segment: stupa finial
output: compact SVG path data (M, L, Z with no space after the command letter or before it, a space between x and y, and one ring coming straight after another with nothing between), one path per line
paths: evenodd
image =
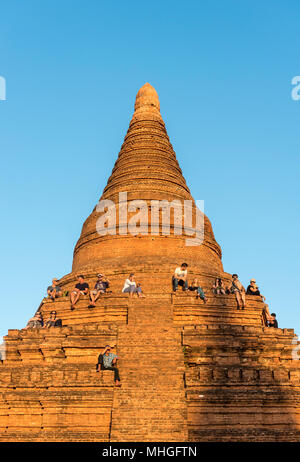
M135 111L142 108L149 110L153 109L154 111L156 110L160 111L160 105L158 95L154 87L148 83L145 83L140 89L137 94L135 104Z

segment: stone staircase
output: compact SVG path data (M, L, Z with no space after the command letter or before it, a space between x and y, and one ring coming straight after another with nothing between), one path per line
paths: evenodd
M184 359L181 341L180 329L173 327L173 310L171 304L166 302L164 298L134 300L129 304L128 321L128 326L120 326L118 337L118 351L122 384L122 388L115 390L110 441L187 441L187 415L184 385Z
M259 297L248 297L246 310L237 310L234 296L208 296L207 304L195 299L195 295L178 292L176 296L169 293L148 293L145 299L129 299L127 295L108 294L100 299L94 309L88 309L88 298L81 299L74 311L70 311L68 300L46 301L40 308L45 316L55 308L65 327L45 329L10 330L5 338L6 360L0 363L0 441L200 441L294 441L299 439L300 413L300 361L295 361L294 349L300 347L292 329L270 329L261 326L261 312L263 305ZM122 388L114 387L112 371L105 371L100 374L95 372L96 357L107 343L117 347ZM82 324L77 323L80 316Z
M100 299L97 301L97 305L94 309L87 308L90 302L88 296L82 296L73 311L70 310L70 302L69 297L63 297L59 298L54 301L48 298L44 299L41 305L40 310L46 320L49 316L51 311L54 310L57 312L57 318L61 318L64 326L75 326L90 325L121 324L127 323L128 294L123 294L110 293L102 295Z
M264 305L260 297L250 296L246 296L247 307L243 310L237 310L237 305L234 295L214 295L206 289L207 303L205 304L190 292L183 293L179 290L175 296L174 293L146 293L147 298L143 300L153 300L153 303L163 303L173 306L174 321L177 325L219 323L241 325L261 326L261 313ZM102 295L98 300L95 308L88 308L89 302L88 296L83 296L76 305L74 311L70 311L70 302L68 297L63 297L55 300L55 302L49 299L45 298L41 307L41 312L46 320L52 310L57 310L57 317L62 319L63 325L70 326L118 324L116 325L126 324L128 320L128 304L129 300L127 294L117 294L114 292L108 294Z
M208 290L206 293L207 301L206 305L200 300L189 294L178 292L175 297L174 293L171 296L174 307L174 322L179 325L210 324L239 325L243 326L247 325L261 327L261 315L264 305L260 297L256 296L246 296L246 308L242 310L238 310L236 300L234 295L213 295Z

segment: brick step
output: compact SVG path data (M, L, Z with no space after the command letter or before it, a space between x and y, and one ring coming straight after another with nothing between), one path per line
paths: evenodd
M142 420L136 419L132 424L131 420L124 421L124 427L127 429L123 431L118 430L115 434L111 435L111 441L115 441L119 442L126 441L136 441L134 442L147 441L184 441L184 430L182 427L182 419L177 420L173 419L171 424L165 425L165 422L161 419L153 419L149 418L146 423ZM119 417L123 420L123 416Z
M177 349L175 344L169 345L167 341L168 339L160 340L160 338L156 339L151 344L148 337L147 337L149 343L145 344L143 343L143 339L139 339L135 342L129 343L124 347L119 347L118 351L123 352L130 353L131 350L134 354L153 353L157 352L158 350L162 352L163 356L179 353L178 349ZM172 341L174 339L170 339Z
M128 325L128 331L130 331L131 335L135 337L138 336L142 335L143 337L147 337L147 335L151 334L151 338L157 338L161 336L163 337L163 338L168 336L171 337L171 336L174 331L172 323L170 328L170 323L168 326L163 324L160 324L158 328L154 329L153 327L153 323L150 324L141 322L142 326L133 329L130 327L132 327L130 323ZM127 339L130 341L131 339L132 338Z
M149 423L153 424L155 422L160 422L164 424L164 429L168 428L168 427L172 428L174 424L182 425L182 415L184 408L183 402L178 408L170 409L166 402L164 406L160 406L160 410L151 408L150 402L148 407L145 406L135 407L131 409L118 410L115 414L115 418L121 417L128 426L134 426L135 423L139 421L142 422L146 421L146 427ZM166 421L166 414L169 418ZM168 421L170 418L173 421Z
M125 420L123 415L118 418L124 420L124 431L120 430L111 436L111 441L145 441L143 440L152 441L172 441L176 441L179 436L179 441L183 441L184 435L185 433L182 424L182 418L175 419L174 416L170 416L170 423L166 423L166 418L159 419L150 417L147 419L134 419L134 414L131 419Z
M157 364L144 361L141 365L136 365L135 363L131 363L127 361L120 361L118 366L122 369L125 369L127 373L134 374L132 373L138 374L139 372L149 376L154 374L158 376L162 375L167 370L172 376L172 369L176 373L182 369L182 366L178 363L167 365L158 366Z
M182 413L178 414L178 409L183 409L184 403L180 400L173 396L172 402L168 400L169 401L165 401L162 394L159 399L148 399L143 395L138 395L137 398L142 401L142 405L139 407L132 407L128 405L128 400L124 399L119 399L118 404L122 409L121 411L115 414L115 416L122 415L124 419L129 418L133 416L139 417L144 419L146 416L159 417L161 418L161 420L165 419L165 415L167 412L170 417L171 406L174 408L174 412L171 415L174 418L179 415L180 418ZM154 413L153 409L158 410ZM162 401L165 403L162 405Z
M176 344L175 340L174 342L174 336L175 338L174 332L170 332L163 330L164 331L154 332L151 330L147 330L143 332L130 332L131 336L128 339L128 345L130 345L134 346L136 341L141 343L139 344L144 344L145 342L150 345L151 343L154 345L165 342L167 346L171 341L175 346Z
M134 393L127 395L133 398L136 396L144 396L147 401L148 394L154 392L161 395L168 391L167 394L173 397L178 396L178 392L182 384L182 379L180 383L176 380L171 380L173 379L168 380L164 383L159 383L152 387L148 385L147 381L151 380L151 377L145 377L139 380L132 380L126 381L126 379L121 375L123 389L122 393L130 392L130 388L134 386L137 390L140 387L144 389L140 391L135 391ZM170 391L171 388L174 388L174 390Z
M131 428L131 432L116 434L112 435L110 441L113 442L167 442L186 442L186 437L185 433L181 430L176 431L172 429L167 433L160 431L157 433L155 432L156 428L154 427L146 430L142 433L136 430L132 429Z
M124 366L129 371L141 371L143 370L149 373L157 372L158 374L161 371L174 369L175 370L179 369L180 365L179 360L174 362L170 360L166 360L167 364L162 363L161 365L156 362L151 362L151 358L148 362L146 357L139 356L139 362L137 363L136 361L130 360L124 355L119 361L118 363L120 367Z
M172 352L168 353L164 353L159 361L152 356L156 353L152 350L143 352L137 351L133 353L132 349L124 350L119 349L119 364L125 364L131 367L139 369L146 369L150 367L160 370L162 368L170 368L179 366L179 362L181 359L180 355L175 352L172 355Z
M170 432L175 431L182 432L182 416L180 413L174 414L168 414L168 419L166 419L166 412L164 415L160 416L153 414L149 414L148 409L144 409L145 414L142 418L136 414L137 410L133 410L135 411L129 415L121 414L116 414L115 416L116 420L124 421L124 428L127 429L123 432L118 429L118 432L125 434L138 431L140 435L146 433L153 438L153 435L148 431L151 429L155 429L154 433L167 434Z
M138 297L131 298L126 294L114 291L109 292L101 295L97 302L101 302L105 303L113 301L120 303L128 302L132 304L150 304L154 302L157 303L168 303L171 301L175 303L184 301L185 300L196 300L200 303L204 301L196 298L196 294L191 292L185 292L180 290L175 293L171 292L165 293L151 292L145 293L146 297L144 298L136 298ZM218 303L224 303L227 301L236 302L235 296L231 294L219 295L212 294L210 291L206 291L206 298L209 300L214 300ZM61 297L53 301L49 298L43 298L43 304L46 305L63 304L70 305L70 297ZM246 295L246 304L261 304L263 303L260 297ZM77 304L81 304L89 300L89 296L81 296L81 297Z
M213 335L217 334L224 335L246 335L257 334L275 337L285 335L294 336L294 329L279 329L281 328L275 329L265 327L249 326L241 324L239 325L233 325L231 326L218 323L207 323L200 325L196 324L189 326L183 326L182 330L185 336L188 332L188 334L193 335L201 335L201 336L207 332L207 335Z
M143 403L142 406L144 410L146 407L153 408L153 404L152 406L151 403L160 403L160 408L166 407L170 408L170 404L172 401L172 406L175 406L179 404L183 404L182 398L178 397L178 392L168 393L168 399L162 399L163 395L167 388L161 389L155 389L154 387L152 391L149 386L149 390L146 392L128 393L124 398L120 397L119 400L119 404L128 404L130 398L135 398L142 399ZM157 396L157 392L159 392L159 396ZM130 391L130 389L127 390Z
M165 342L160 342L158 338L158 341L144 345L143 343L137 342L132 344L125 347L123 346L118 347L118 351L121 355L121 352L128 354L132 356L136 355L143 356L147 355L147 358L156 353L161 352L163 358L169 358L173 355L180 355L182 348L178 351L175 345L169 345ZM132 355L129 353L132 352Z
M139 335L136 340L132 339L126 346L120 346L118 351L128 351L133 350L135 353L141 351L150 352L154 353L158 349L166 354L171 353L179 352L178 347L174 342L174 336L162 337L157 337L152 338L150 333L145 339L145 344L144 339Z
M178 373L184 372L183 366L175 368L169 368L165 367L165 368L156 369L155 366L151 367L151 365L147 365L147 368L135 368L130 365L126 364L126 368L120 367L118 368L123 372L122 376L128 379L132 379L134 378L136 383L137 383L144 378L152 378L152 384L158 383L164 380L165 375L164 374L168 373L168 384L173 378L178 377Z
M123 373L120 369L120 373L122 381L127 391L129 389L129 385L135 385L136 389L132 396L136 393L139 393L144 391L146 387L152 390L164 391L165 389L169 389L171 394L173 393L172 387L178 387L182 382L182 376L180 381L176 375L171 375L165 378L161 377L157 374L157 377L153 374L144 374L138 377L131 377L130 375ZM139 390L142 386L144 390ZM149 380L152 382L149 385Z

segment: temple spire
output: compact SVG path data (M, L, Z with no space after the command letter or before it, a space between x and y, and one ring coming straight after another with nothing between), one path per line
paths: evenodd
M170 203L177 201L183 206L185 201L191 201L193 205L193 223L195 223L196 211L196 206L182 173L160 112L160 105L157 91L147 82L138 91L135 101L135 110L129 125L125 138L111 174L101 197L102 201L109 201L116 206L116 210L119 214L120 202L145 201L150 212L152 201L166 201ZM204 220L205 234L204 244L191 251L185 244L186 237L183 233L178 235L173 232L167 240L160 223L159 235L151 236L151 212L148 218L147 229L147 235L140 235L136 237L130 234L123 234L119 232L119 222L115 234L100 235L97 231L97 223L100 215L96 207L83 225L81 235L74 252L73 271L84 271L86 267L93 268L108 265L112 268L112 254L119 258L113 262L129 269L133 267L133 259L151 265L160 265L163 258L166 263L166 272L181 255L179 260L193 262L199 271L212 271L214 275L222 273L221 250L215 240L212 227L206 216ZM183 224L184 213L182 208L181 220ZM134 258L131 252L134 245ZM125 192L126 199L122 198Z
M160 111L160 107L159 98L157 93L153 86L152 87L149 83L145 83L140 89L137 94L134 107L135 111L141 110L154 111L152 112Z

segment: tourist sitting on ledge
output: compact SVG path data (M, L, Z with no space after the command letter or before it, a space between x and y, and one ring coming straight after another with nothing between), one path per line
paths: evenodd
M260 291L258 290L258 286L256 284L256 280L252 278L250 281L250 285L248 285L246 293L248 295L260 295Z
M178 288L178 284L179 285L181 286L183 291L184 291L188 290L187 271L187 267L188 267L187 263L182 263L181 266L176 268L173 276L172 277L172 281L173 291L176 292Z
M75 305L78 301L81 295L87 295L89 290L89 285L84 280L84 276L79 274L78 278L78 282L75 287L75 289L71 292L70 296L71 306L71 310L74 310L75 306Z
M137 293L137 290L134 273L129 274L129 278L125 280L124 286L122 290L123 293L129 293L129 297L132 298L135 293Z
M98 358L98 362L96 366L96 372L98 372L101 370L109 370L114 371L114 379L116 386L121 386L120 381L119 371L117 367L116 366L117 357L115 354L111 353L111 347L107 344L106 346Z
M236 295L235 296L237 301L238 309L244 309L246 305L245 300L245 289L244 287L239 280L237 274L233 274L232 277L232 283L229 289L229 292Z
M89 308L95 307L96 305L95 301L96 302L100 295L106 293L107 289L109 286L109 282L107 278L102 274L97 274L98 279L93 290L90 291L90 298L91 302L89 306Z
M56 327L62 327L62 321L61 319L57 319L57 312L55 311L51 311L49 319L46 321L43 327L45 328Z
M271 317L268 323L268 327L278 328L278 323L276 318L276 314L272 312Z
M253 295L262 296L261 297L264 302L265 298L263 295L261 295L261 294L254 278L253 277L250 281L250 285L248 285L246 293L248 295Z
M269 310L269 306L266 304L265 303L262 312L262 323L263 325L268 327L268 323L271 319L271 315Z
M141 298L145 298L145 295L143 294L142 287L141 283L137 283L136 288L136 292L138 297Z
M195 278L192 282L192 284L187 288L191 291L197 291L196 299L197 298L199 298L203 300L205 304L207 301L207 299L204 292L203 288L199 285L198 281L199 280Z
M32 328L43 328L44 324L42 313L38 312L28 321L26 328L25 326L25 329Z
M49 286L47 289L47 293L50 298L54 301L56 300L54 299L62 296L62 291L61 287L58 286L58 281L55 277L52 281L52 286Z
M220 278L216 278L215 281L214 286L213 284L212 290L214 294L220 294L225 295L225 288L223 282L224 281Z

